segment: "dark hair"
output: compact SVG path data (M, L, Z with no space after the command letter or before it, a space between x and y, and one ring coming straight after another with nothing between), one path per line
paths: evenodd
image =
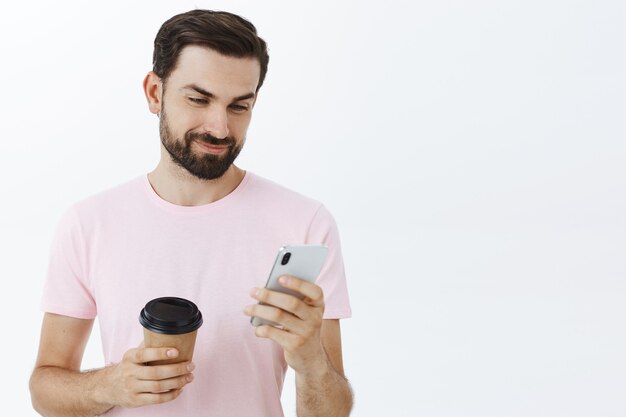
M258 59L261 71L257 91L262 86L267 70L269 59L266 42L258 36L255 26L247 20L235 14L219 11L196 9L174 16L163 23L155 38L153 58L153 70L164 83L176 66L178 58L183 48L189 45L198 45L207 47L226 56L237 57L252 57Z

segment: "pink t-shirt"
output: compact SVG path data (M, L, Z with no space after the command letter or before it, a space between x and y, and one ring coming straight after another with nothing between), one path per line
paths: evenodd
M249 295L250 288L264 286L278 248L286 244L323 243L329 247L328 259L317 280L325 295L325 319L349 318L351 314L338 232L334 219L322 204L249 172L239 186L227 196L211 204L192 207L174 205L160 198L154 191L145 175L73 205L61 219L54 239L42 304L43 311L84 319L98 318L106 365L119 362L126 350L137 347L143 339L143 330L138 321L139 312L150 299L174 295L197 303L205 322L199 330L194 355L195 379L176 400L168 403L131 409L114 408L106 416L195 417L274 417L283 415L280 398L286 367L282 348L271 340L258 338L243 311L245 306L255 302Z

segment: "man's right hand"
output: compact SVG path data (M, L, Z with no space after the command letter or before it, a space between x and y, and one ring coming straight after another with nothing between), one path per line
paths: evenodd
M138 407L146 405L163 403L173 400L179 396L184 386L193 380L192 372L195 366L190 362L162 365L145 365L149 362L161 360L171 360L179 354L175 348L141 348L131 349L125 353L121 362L106 369L107 374L106 378L107 383L103 393L106 397L104 401L112 406L133 407Z
M120 363L103 368L84 372L80 371L82 357L94 320L90 319L80 319L46 312L43 319L38 358L30 380L31 397L33 406L38 413L45 416L61 416L70 415L93 416L102 415L115 406L135 407L166 402L177 398L184 386L193 379L191 372L193 365L189 361L173 364L148 366L144 363L161 360L170 360L176 358L179 353L173 348L146 348L142 345L135 349L128 350ZM167 351L174 351L169 356Z

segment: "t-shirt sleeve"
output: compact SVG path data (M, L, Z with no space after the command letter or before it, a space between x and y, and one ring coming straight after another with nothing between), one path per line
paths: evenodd
M89 281L87 261L87 253L86 242L76 208L72 207L62 216L57 227L52 243L47 275L40 307L43 311L83 319L93 319L96 315L96 305Z
M322 204L313 218L309 230L306 243L315 244L325 244L329 249L326 261L318 277L316 282L322 289L324 293L325 305L324 319L337 319L348 318L352 316L349 298L345 271L338 229L335 220L329 211Z

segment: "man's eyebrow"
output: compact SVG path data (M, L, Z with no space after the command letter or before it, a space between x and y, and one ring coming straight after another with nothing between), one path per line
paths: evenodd
M183 87L180 89L191 89L207 97L211 98L215 98L215 95L213 93L209 92L194 84L190 84ZM255 97L255 93L251 92L234 98L233 102L240 101L249 99Z
M241 96L236 97L234 100L235 101L241 101L253 98L255 97L255 93L252 92Z

